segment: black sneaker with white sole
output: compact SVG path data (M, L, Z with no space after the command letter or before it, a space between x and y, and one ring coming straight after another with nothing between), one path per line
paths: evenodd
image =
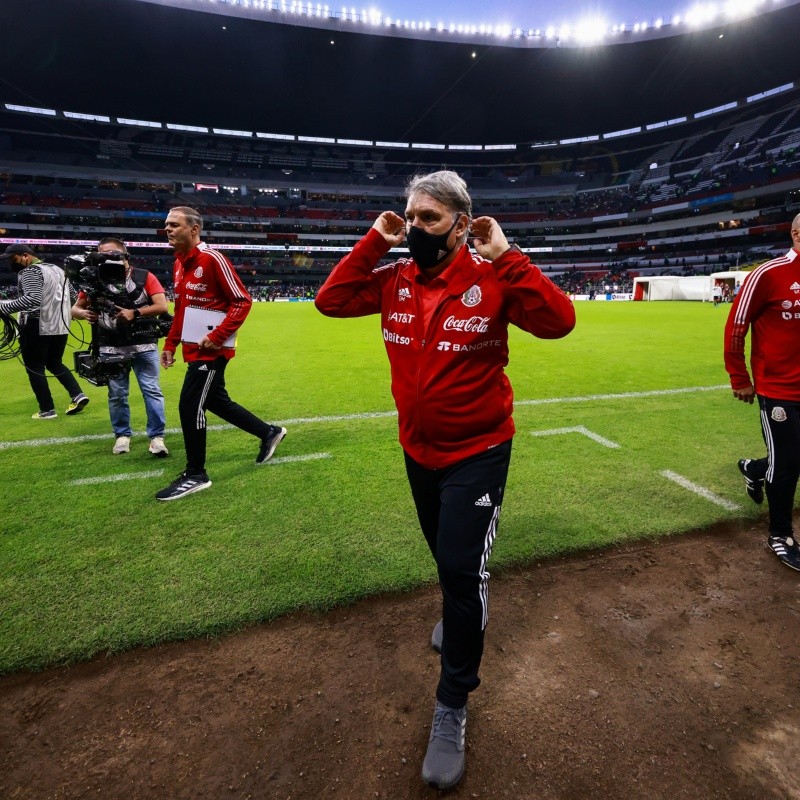
M155 498L161 501L168 501L180 498L193 493L209 488L212 484L207 474L204 472L200 474L192 475L183 472L166 488L156 493Z
M465 771L465 737L467 713L467 705L459 709L450 708L437 701L427 750L422 769L422 780L430 786L442 790L451 788L459 782Z
M752 460L750 459L742 459L738 461L738 467L745 480L746 491L749 497L757 504L762 504L764 499L764 480L753 478L748 474L748 467Z
M271 459L276 449L287 433L287 429L283 427L272 426L270 434L261 440L261 445L255 463L258 465L264 464Z
M800 572L800 548L795 540L790 536L780 536L770 534L768 540L769 547L771 548L781 562L792 569Z

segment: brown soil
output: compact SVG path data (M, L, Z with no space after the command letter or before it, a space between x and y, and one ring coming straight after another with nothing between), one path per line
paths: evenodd
M800 575L784 567L766 547L762 527L743 522L665 541L583 555L494 576L482 684L469 703L467 771L453 797L633 800L800 798ZM176 800L180 798L431 798L438 794L421 783L420 768L429 730L439 660L427 640L439 613L436 588L405 595L378 598L323 615L298 614L221 639L171 644L35 674L17 674L0 680L0 798L83 798Z

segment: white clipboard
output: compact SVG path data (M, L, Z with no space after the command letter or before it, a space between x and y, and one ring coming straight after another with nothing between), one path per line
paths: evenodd
M187 307L184 313L183 326L181 336L181 340L186 342L197 343L222 323L226 316L226 312L192 307ZM236 331L220 346L228 348L236 347Z

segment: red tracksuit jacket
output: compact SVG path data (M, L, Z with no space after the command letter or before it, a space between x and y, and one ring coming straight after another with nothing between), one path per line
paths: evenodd
M725 330L724 356L726 369L730 376L731 385L734 390L747 388L751 383L745 360L745 341L748 330L752 325L751 365L755 390L760 395L779 400L800 401L800 277L800 253L794 248L784 256L770 260L757 268L746 277L730 311Z
M335 317L352 317L380 313L384 341L391 367L392 391L398 411L400 444L413 459L428 469L442 468L511 439L515 431L512 415L512 390L504 369L508 361L508 326L510 322L541 338L560 338L571 332L576 321L572 302L515 247L492 262L473 255L465 244L451 264L436 278L428 282L412 260L402 259L391 265L376 267L391 247L373 228L334 269L317 295L316 306L324 314Z
M226 312L226 318L207 337L216 344L221 344L242 325L250 311L252 300L233 267L224 255L202 242L186 255L176 254L174 269L175 308L173 321L163 349L174 353L181 340L184 315L187 306ZM186 362L212 360L218 357L233 358L235 349L226 347L219 350L200 349L196 343L182 342L182 355Z

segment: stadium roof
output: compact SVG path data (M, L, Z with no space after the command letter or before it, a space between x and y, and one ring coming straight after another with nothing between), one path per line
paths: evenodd
M524 48L353 33L343 25L321 28L283 24L129 0L36 0L2 0L0 22L7 35L0 57L0 103L12 103L197 125L312 136L412 142L482 144L544 141L624 129L690 114L792 82L797 75L794 52L800 37L800 7L797 3L741 21L681 35L591 48Z

